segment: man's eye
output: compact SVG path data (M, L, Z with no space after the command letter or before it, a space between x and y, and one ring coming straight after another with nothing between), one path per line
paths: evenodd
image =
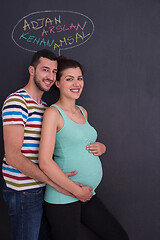
M43 68L42 70L46 72L50 71L49 70L48 68Z
M70 78L65 79L68 81L72 81L74 79Z

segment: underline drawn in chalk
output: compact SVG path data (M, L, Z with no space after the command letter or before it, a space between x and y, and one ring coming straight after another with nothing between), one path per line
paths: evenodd
M35 52L43 48L47 48L53 51L58 52L59 56L61 50L65 50L79 46L85 43L90 39L94 32L95 27L93 21L87 16L81 13L71 11L57 10L48 10L44 11L40 11L31 13L25 16L19 20L13 28L11 36L16 45L21 48L28 51Z

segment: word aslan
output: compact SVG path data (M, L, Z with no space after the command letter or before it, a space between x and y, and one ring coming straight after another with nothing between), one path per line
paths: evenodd
M58 25L56 24L61 24L61 18L59 15L59 19L55 18L56 19L52 20L49 18L36 19L36 21L31 21L29 24L26 19L24 19L24 23L23 28L24 31L29 30L32 28L34 30L38 30L42 28L47 27L49 26L50 30L50 33L56 33L52 30L54 29L58 31L56 32L62 32L60 31L64 30L62 31L71 30L73 27L77 32L78 28L82 28L80 29L83 30L87 22L85 21L84 25L82 26L78 23L77 25L71 24L66 28L65 24L64 26ZM47 36L46 32L48 33L48 31L44 32L46 31L43 28L43 31ZM53 26L53 24L57 25L58 26Z

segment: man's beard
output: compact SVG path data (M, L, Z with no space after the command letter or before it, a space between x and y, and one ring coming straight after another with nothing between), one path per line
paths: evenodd
M36 83L37 88L42 91L45 92L49 91L51 89L46 89L43 87L42 86L40 83L41 82L38 82L36 74L35 73L33 78L35 85Z

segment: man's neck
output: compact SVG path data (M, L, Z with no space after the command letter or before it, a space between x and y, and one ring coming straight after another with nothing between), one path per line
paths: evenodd
M40 89L36 89L38 88L34 86L30 86L32 85L28 83L24 88L27 92L32 98L33 99L39 104L41 103L41 99L44 92L39 90Z

